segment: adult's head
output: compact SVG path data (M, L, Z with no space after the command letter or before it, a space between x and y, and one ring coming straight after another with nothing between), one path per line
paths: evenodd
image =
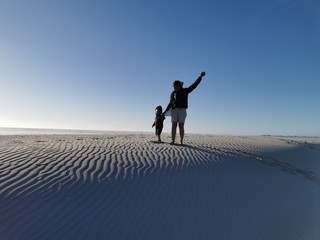
M173 83L174 90L177 91L181 89L182 89L183 85L183 82L179 81L180 80L175 80Z

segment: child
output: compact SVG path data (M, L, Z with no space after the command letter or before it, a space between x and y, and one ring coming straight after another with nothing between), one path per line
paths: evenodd
M157 106L155 110L156 111L155 113L156 117L155 115L155 120L152 126L153 128L155 125L155 133L158 138L158 142L161 142L161 134L163 127L163 123L165 119L164 115L162 113L162 106Z

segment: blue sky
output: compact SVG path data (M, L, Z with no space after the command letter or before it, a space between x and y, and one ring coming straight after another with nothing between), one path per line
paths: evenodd
M3 0L0 9L0 127L17 127L141 131L154 131L151 127L154 117L154 108L158 105L165 107L168 103L174 79L184 80L185 86L191 85L203 69L208 73L199 86L189 97L189 106L186 127L186 133L234 134L245 135L268 134L301 135L320 135L320 3L315 0L274 0L266 1L246 0L148 1L144 0L130 1L126 0L108 1L22 1ZM171 124L167 117L164 130L169 133Z

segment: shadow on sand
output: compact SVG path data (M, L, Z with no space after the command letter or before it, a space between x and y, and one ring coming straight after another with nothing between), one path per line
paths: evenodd
M178 146L185 147L191 149L208 154L213 155L227 156L231 157L242 158L247 158L255 160L263 164L277 169L284 172L295 175L304 177L304 178L313 182L320 185L320 177L315 173L309 170L306 170L295 166L289 163L273 158L258 154L251 153L246 151L238 150L240 149L216 148L207 148L194 146L192 145L184 144ZM303 147L308 148L307 151L317 151L318 147L313 146L309 144L301 147L302 149Z

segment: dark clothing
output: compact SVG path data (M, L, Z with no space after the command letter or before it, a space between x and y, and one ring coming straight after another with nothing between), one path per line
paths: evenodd
M155 131L156 135L160 135L162 131L163 127L163 123L165 119L165 117L161 114L160 116L156 116L155 120L152 126L153 128L155 125Z
M159 127L156 127L155 130L155 135L159 136L160 135L161 135L163 128L163 126Z
M198 86L202 79L201 77L198 77L196 81L190 86L187 88L181 88L181 89L177 91L175 90L172 92L170 97L170 101L165 111L163 112L166 113L169 109L180 108L188 108L188 94L190 93Z

